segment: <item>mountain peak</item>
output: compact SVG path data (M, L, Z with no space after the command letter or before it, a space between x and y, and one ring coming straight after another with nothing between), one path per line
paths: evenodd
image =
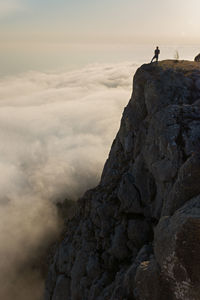
M53 263L50 268L46 286L46 300L115 300L134 299L138 300L199 299L199 280L200 276L199 265L200 237L199 233L200 221L200 187L199 183L200 169L200 64L194 62L168 60L141 66L136 72L133 82L133 92L130 100L124 111L120 128L114 141L107 161L104 167L100 183L96 188L87 192L79 202L79 208L75 217L69 222L66 236L56 253Z

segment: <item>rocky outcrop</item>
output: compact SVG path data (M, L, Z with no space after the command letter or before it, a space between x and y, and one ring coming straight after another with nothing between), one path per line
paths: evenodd
M45 300L176 300L195 300L200 299L200 68L197 63L185 62L164 61L159 63L144 65L138 69L134 77L132 98L124 111L119 131L114 141L107 161L105 165L100 183L96 188L87 192L79 202L76 215L68 224L65 238L58 249L50 269L46 284Z
M199 62L200 60L200 54L198 54L194 59L195 62Z

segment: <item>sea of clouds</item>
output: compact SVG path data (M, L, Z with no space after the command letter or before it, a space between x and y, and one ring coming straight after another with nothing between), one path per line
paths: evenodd
M95 186L98 182L113 139L118 130L123 109L127 104L131 94L132 86L132 78L138 64L128 63L91 65L79 70L58 73L49 73L31 72L12 77L4 77L0 79L0 220L0 299L9 300L35 300L40 299L43 284L36 271L32 273L27 266L58 233L59 221L53 204L66 198L76 200L87 189Z

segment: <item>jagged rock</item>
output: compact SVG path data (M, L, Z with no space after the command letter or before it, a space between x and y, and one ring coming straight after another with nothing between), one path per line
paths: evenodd
M129 103L124 111L119 131L114 141L99 184L96 188L87 192L78 202L76 215L68 222L66 235L58 250L50 267L46 283L45 300L200 300L200 186L199 182L200 174L200 99L200 66L194 62L178 61L164 61L157 64L147 64L138 69L134 77L133 86L133 92Z
M81 285L80 283L81 281L84 277L86 273L86 266L88 258L88 254L81 249L78 252L70 273L71 281L71 297L73 300L77 300L81 299L82 292L81 291Z
M152 247L148 245L144 245L140 250L138 253L138 254L134 259L134 261L130 266L126 272L124 276L123 283L123 287L126 293L126 296L130 298L134 298L135 277L137 270L137 269L142 262L147 261L148 261L150 256L152 252Z
M142 214L144 210L142 206L140 193L139 192L136 188L135 184L134 183L134 179L131 175L131 174L128 173L123 176L119 186L119 190L117 195L121 203L120 210L120 211L124 211L125 213L129 213Z
M128 238L133 241L134 245L139 249L145 244L152 240L153 238L153 234L151 228L151 224L149 224L146 220L136 219L134 220L130 220L128 223L127 234L128 232Z
M198 153L194 153L193 155L189 157L179 170L178 176L176 181L166 200L166 204L164 207L163 211L163 215L170 215L172 214L187 201L191 199L193 197L199 194L200 194L200 186L199 182L200 174L200 154Z
M126 245L127 240L126 233L125 229L123 225L120 225L116 227L113 240L112 241L112 246L110 250L110 253L117 258L117 259L122 260L126 258L128 254L128 249Z
M92 279L93 279L97 278L100 274L101 269L100 266L99 260L97 256L93 255L91 255L88 260L87 267L86 265L87 276Z
M165 279L165 280L170 282L172 293L176 298L174 299L199 299L200 295L199 280L200 276L200 202L200 195L188 202L178 210L175 213L172 217L162 217L155 231L155 252L156 258L160 266Z
M136 288L134 290L134 295L136 299L148 299L149 295L149 287L151 287L151 299L156 300L164 300L162 286L161 276L159 268L157 263L155 259L151 257L150 261L144 261L138 266L137 271L135 276L135 280L134 284ZM167 300L170 298L164 298Z
M200 60L200 54L198 54L194 59L194 61L199 62Z
M52 299L53 300L64 300L69 298L70 296L70 279L65 277L66 276L62 275L58 277L55 288L54 293Z

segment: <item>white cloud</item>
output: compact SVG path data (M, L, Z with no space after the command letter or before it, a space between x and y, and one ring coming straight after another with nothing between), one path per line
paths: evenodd
M30 253L37 253L38 247L45 243L45 236L55 228L56 221L51 202L58 201L66 197L76 199L87 189L97 184L112 141L118 129L123 109L130 97L132 86L132 76L137 66L130 63L114 65L93 65L81 70L64 73L53 73L49 74L32 72L16 77L7 77L0 81L0 214L0 257L9 256L5 263L0 264L0 285L5 286L4 278L9 278L11 272L15 277L14 267L19 265L27 259L31 259ZM7 300L9 296L5 294L12 289L9 285L5 290L0 290L0 298ZM21 294L18 299L24 299Z
M6 78L0 82L0 136L2 142L0 146L0 161L9 172L6 176L13 176L12 182L18 189L20 177L22 182L31 193L44 194L47 199L53 199L68 195L72 197L77 197L87 188L87 184L83 184L87 177L94 178L94 171L96 176L95 184L100 173L111 143L119 125L122 111L128 100L130 95L132 80L132 75L136 67L128 63L109 66L93 66L77 71L59 74L29 73L16 78ZM13 191L10 187L10 181L8 178L8 188L3 184L7 196ZM4 177L0 176L0 191L2 196L1 181L6 179L4 173ZM75 178L83 175L82 184ZM94 168L94 164L98 166Z

